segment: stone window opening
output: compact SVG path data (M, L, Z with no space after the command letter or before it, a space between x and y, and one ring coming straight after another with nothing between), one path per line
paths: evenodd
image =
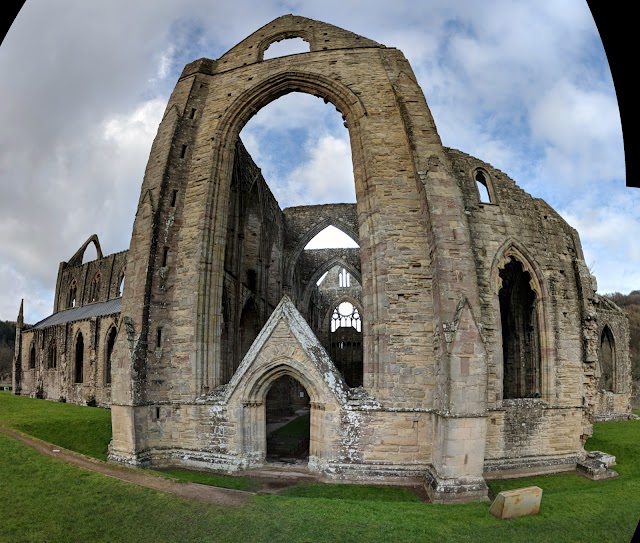
M123 271L120 275L120 277L116 293L116 297L118 297L122 296L123 292L125 277L125 275Z
M345 268L343 268L340 273L338 278L339 282L339 287L344 288L350 287L350 275Z
M67 307L69 308L73 308L76 306L77 292L77 282L74 278L70 285L69 289L68 302Z
M36 365L36 353L35 344L32 343L30 351L29 362L29 369L35 369Z
M477 171L474 176L478 193L479 203L495 203L491 195L492 192L486 175L481 171Z
M161 265L163 268L167 266L168 258L168 253L169 249L168 247L164 247L163 250L162 261L162 265Z
M355 387L363 385L363 361L362 338L362 322L358 308L348 301L343 301L336 306L333 311L330 324L331 335L330 346L330 356L350 387Z
M162 347L162 328L160 327L158 327L156 333L156 348L159 349Z
M336 306L332 314L331 325L331 332L335 332L339 327L353 327L358 332L362 332L362 325L358 309L353 304L345 301Z
M75 379L74 380L75 383L83 383L84 363L84 342L82 333L80 332L77 337L76 341L75 350L75 360L74 369L75 367L74 375Z
M57 352L56 343L55 339L52 339L49 344L48 351L48 369L57 369Z
M91 284L90 293L90 302L94 302L98 301L100 295L101 277L100 271L95 275Z
M113 325L109 331L106 345L105 368L105 384L111 384L112 366L112 356L115 344L116 337L117 333L116 329Z
M302 37L287 37L273 42L266 48L263 54L263 60L267 60L280 57L297 54L310 52L310 45Z
M522 398L541 398L541 355L537 306L539 301L531 285L531 277L520 262L512 258L500 272L502 286L499 292L503 355L503 399Z
M178 191L179 190L173 190L172 193L171 203L170 207L175 208L177 199Z
M601 390L613 392L615 385L615 344L612 332L608 325L605 325L601 334L599 354L600 376L598 389Z

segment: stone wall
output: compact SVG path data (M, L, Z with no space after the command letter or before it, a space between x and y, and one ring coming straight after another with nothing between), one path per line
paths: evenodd
M106 407L111 406L111 386L107 372L107 360L109 335L113 329L117 330L119 314L96 317L41 328L31 328L22 332L21 366L22 370L20 394L27 396L87 405L95 405ZM76 382L76 343L82 333L83 348L83 360L82 383ZM51 368L49 355L51 342L55 342L56 358L56 366ZM31 365L31 352L33 348L35 364Z
M217 60L201 59L186 66L169 100L149 156L128 251L103 258L95 235L59 271L53 318L95 306L105 311L18 331L16 371L24 393L111 406L113 433L109 460L136 466L186 466L230 472L265 463L267 402L285 405L268 392L284 377L307 391L311 413L309 468L335 480L421 480L433 502L453 502L487 498L486 477L572 469L596 420L629 414L628 324L619 309L600 298L583 257L578 234L543 201L528 195L501 171L467 154L443 147L420 86L402 53L328 24L286 15L261 28ZM350 135L357 203L298 207L281 210L261 172L238 139L242 127L261 107L289 92L305 92L332 102L343 116ZM339 336L362 349L361 381L346 382L329 331L332 309L344 299L354 304L363 320L362 333ZM341 229L359 243L360 249L303 250L309 241L329 224ZM263 51L276 40L300 36L310 44L310 52L263 61ZM106 338L116 328L111 387L105 379ZM79 332L84 336L83 383L77 383L74 359ZM55 337L58 356L55 370L46 368L47 347ZM116 299L124 266L127 274L120 309L107 310ZM99 259L82 265L83 250L94 242ZM343 267L352 275L348 289L335 284ZM327 271L326 284L316 282Z
M629 326L628 319L622 310L612 301L602 296L597 296L595 305L597 318L597 334L599 350L597 367L595 374L597 382L594 413L596 420L625 420L631 413L631 363L629 349ZM603 342L607 336L610 338L612 350L609 368L605 369L603 365ZM602 372L608 370L609 376L609 382L605 383Z
M93 235L87 241L69 261L60 263L54 300L54 313L73 307L79 307L92 303L105 301L120 297L124 279L127 251L123 251L103 257L97 236ZM95 260L82 263L84 254L89 244L95 244L97 255Z

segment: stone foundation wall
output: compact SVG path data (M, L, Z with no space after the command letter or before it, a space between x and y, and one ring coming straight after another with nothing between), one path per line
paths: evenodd
M511 400L512 405L501 408L488 410L487 439L485 454L485 472L496 472L519 469L525 474L529 469L532 473L536 470L549 471L561 468L563 464L574 462L582 451L581 434L583 411L581 407L556 408L547 406L544 402L533 400Z

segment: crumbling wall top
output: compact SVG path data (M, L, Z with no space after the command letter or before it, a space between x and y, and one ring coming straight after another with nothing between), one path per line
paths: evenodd
M181 77L185 77L197 72L211 74L226 71L263 61L266 49L274 43L285 39L300 38L309 44L309 53L331 50L373 47L384 48L384 45L359 35L329 24L299 16L289 14L280 17L265 25L239 43L215 61L208 59L201 59L186 66Z

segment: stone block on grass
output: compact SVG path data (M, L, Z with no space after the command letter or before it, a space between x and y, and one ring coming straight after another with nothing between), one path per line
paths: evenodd
M500 492L496 497L489 510L491 514L501 519L509 519L522 516L538 514L542 495L542 489L538 487L535 486Z

